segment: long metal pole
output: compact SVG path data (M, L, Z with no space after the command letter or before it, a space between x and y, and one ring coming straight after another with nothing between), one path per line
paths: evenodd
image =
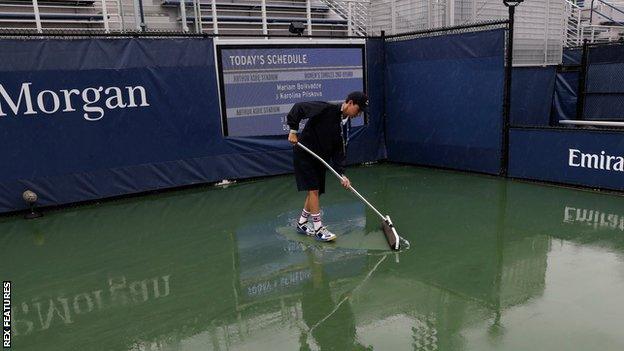
M594 4L594 0L591 1L590 10L590 15L589 24L592 25L593 25L593 20Z
M382 76L381 74L382 82L381 90L382 92L381 96L382 104L382 123L383 123L382 127L384 138L384 145L388 145L387 128L387 123L386 100L387 95L386 76L387 69L386 62L386 38L385 31L381 29L382 60Z
M576 119L581 121L584 117L584 107L585 97L586 81L588 62L589 47L587 39L584 39L582 49L581 65L578 84L577 93L577 104Z
M502 132L503 136L502 141L501 166L500 175L507 176L508 172L509 144L509 131L510 123L511 101L512 74L513 60L513 40L514 26L515 6L508 6L509 12L508 36L506 57L505 78L505 93L503 107L504 105L503 128Z
M323 159L301 143L297 143L297 145L324 164L341 182L344 177L337 172ZM388 219L383 215L358 192L352 186L348 188L357 196L377 214L384 222Z
M142 32L145 32L146 30L146 26L144 13L143 4L142 0L138 0L139 11L140 17L140 27Z

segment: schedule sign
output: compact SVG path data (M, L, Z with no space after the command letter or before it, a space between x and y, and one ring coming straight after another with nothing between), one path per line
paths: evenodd
M286 116L295 103L305 101L324 101L341 103L349 92L359 90L364 92L364 45L333 46L218 46L218 57L221 92L221 106L225 136L259 136L287 134L289 129L286 123ZM363 118L356 118L354 125L363 124Z

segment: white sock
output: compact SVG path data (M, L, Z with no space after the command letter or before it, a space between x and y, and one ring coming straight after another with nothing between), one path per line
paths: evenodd
M314 228L314 230L318 230L322 227L321 214L319 213L317 214L311 214L313 222Z
M304 209L303 209L298 223L301 224L303 224L307 222L310 215L310 213Z

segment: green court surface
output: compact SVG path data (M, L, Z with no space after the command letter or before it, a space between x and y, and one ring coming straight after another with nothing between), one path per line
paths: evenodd
M300 211L304 194L295 192L294 177L289 175L235 184L227 188L205 187L54 211L39 219L27 221L17 217L0 218L0 277L12 281L13 350L494 350L624 350L624 197L601 193L512 181L494 177L395 165L384 164L348 170L354 185L384 212L390 213L400 234L410 241L410 248L397 253L387 251L377 217L328 176L328 193L321 198L326 223L339 235L337 243L323 244L293 233L291 224Z

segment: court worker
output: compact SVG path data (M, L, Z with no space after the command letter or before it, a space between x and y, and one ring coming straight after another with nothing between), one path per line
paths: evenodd
M317 101L296 103L287 116L287 123L290 129L288 140L294 145L300 142L329 163L333 163L337 171L342 177L342 185L346 188L350 187L350 180L344 175L346 159L346 153L349 139L350 119L356 117L367 110L368 104L368 97L362 92L356 91L349 94L343 103L339 104ZM306 192L306 196L303 209L297 224L297 231L302 234L313 235L318 241L331 241L336 239L336 235L330 232L322 223L320 208L320 195L325 192L325 177L326 169L324 165L304 150L295 146L293 156L294 167L297 189ZM298 130L301 120L307 120L306 124L300 134Z

